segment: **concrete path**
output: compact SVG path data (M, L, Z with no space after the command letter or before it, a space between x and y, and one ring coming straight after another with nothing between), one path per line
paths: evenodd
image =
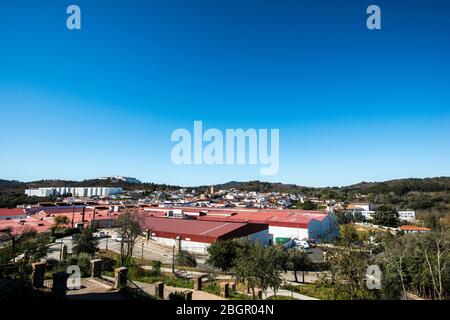
M210 293L202 291L198 291L187 288L172 287L170 286L165 285L164 288L164 299L167 300L169 299L169 294L174 292L191 291L193 292L192 299L193 300L227 300L225 299ZM133 282L140 287L140 288L146 292L151 295L155 295L155 285L153 284L146 283L135 281Z
M282 290L277 290L276 295L278 296L282 296L293 297L294 299L301 300L319 300L319 299L304 295L294 292L288 290L280 289ZM266 299L270 297L275 295L273 290L271 289L269 289L266 294L265 297Z
M117 290L112 290L110 286L103 283L95 279L83 278L81 281L81 289L75 290L68 290L66 297L69 300L126 300Z

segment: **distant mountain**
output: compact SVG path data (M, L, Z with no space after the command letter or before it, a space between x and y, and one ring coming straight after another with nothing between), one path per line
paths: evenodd
M437 177L421 179L412 178L404 179L399 179L381 182L365 182L343 187L324 187L320 188L299 186L300 185L254 181L243 182L233 181L214 186L215 190L228 190L234 188L244 191L271 192L278 192L303 195L323 199L333 199L346 202L363 201L394 206L400 209L410 209L425 212L433 212L441 214L450 211L450 177ZM6 198L9 204L14 204L8 199L14 198L14 194L23 194L25 189L43 187L60 187L64 186L75 187L94 187L103 186L120 187L125 190L168 191L180 189L180 186L149 183L136 184L105 180L92 179L81 181L49 180L26 182L0 180L0 197ZM188 192L194 189L201 193L209 192L210 186L186 187Z
M126 190L175 190L182 187L176 186L171 186L163 184L145 183L137 184L114 180L94 179L79 181L65 180L43 180L27 182L12 181L6 180L0 180L0 192L16 192L23 193L26 189L31 188L58 187L120 187Z

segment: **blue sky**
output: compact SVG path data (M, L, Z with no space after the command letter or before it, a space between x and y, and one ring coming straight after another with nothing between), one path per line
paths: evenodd
M286 0L116 0L32 1L18 0L0 4L0 178L27 181L48 178L73 179L79 180L117 174L133 176L145 181L185 185L212 184L235 180L252 180L277 181L312 186L344 185L358 182L410 177L448 176L450 169L450 3L444 0L348 1L320 0L316 1ZM280 128L280 170L276 176L260 176L260 166L174 166L170 158L172 131L178 128L192 129L194 120L202 120L205 128ZM71 4L80 5L82 12L82 31L69 31L66 27L66 7ZM366 7L377 3L382 9L382 30L372 32L366 28Z

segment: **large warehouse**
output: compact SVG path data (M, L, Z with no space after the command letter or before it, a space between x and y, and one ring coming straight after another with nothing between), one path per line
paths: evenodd
M182 211L184 215L191 216L200 221L209 221L232 222L246 223L246 222L267 224L269 227L269 232L272 236L274 240L279 237L284 237L300 239L310 239L318 242L335 238L339 236L339 228L337 218L332 214L326 214L320 211L287 210L249 209L231 208L188 208L175 208L171 211ZM143 209L149 213L160 216L169 213L171 209L156 208L151 207Z
M181 247L184 250L201 253L205 253L210 244L218 240L225 240L237 238L246 238L253 241L259 241L264 244L270 244L272 240L267 224L246 223L236 222L204 221L169 218L146 216L142 224L143 228L149 231L149 237L165 245Z

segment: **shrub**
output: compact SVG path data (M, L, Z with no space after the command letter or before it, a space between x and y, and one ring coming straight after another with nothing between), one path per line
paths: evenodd
M137 280L141 278L149 275L149 272L148 272L140 266L133 266L129 268L129 272L128 272L131 279L135 279Z
M66 261L65 262L65 267L72 265L77 265L80 269L82 276L82 277L86 277L90 276L91 270L91 265L90 261L92 258L92 256L86 253L81 253L77 255L73 254L67 257Z
M177 292L173 292L169 294L169 300L178 301L186 300L185 299L184 294L181 292L175 291Z
M83 277L85 277L90 276L91 270L91 265L90 261L92 258L92 256L86 253L81 253L79 254L78 255L78 266L79 266Z
M102 270L107 271L114 271L114 269L117 265L117 261L114 259L110 257L104 256L101 257L102 263Z
M48 258L46 261L46 263L47 271L51 271L55 268L59 266L59 261L56 259L52 258Z
M183 266L192 267L196 267L197 265L197 263L194 255L186 251L180 250L180 251L177 256L177 264Z
M153 261L152 264L152 269L153 271L156 275L160 275L161 271L161 267L162 265L161 261Z

